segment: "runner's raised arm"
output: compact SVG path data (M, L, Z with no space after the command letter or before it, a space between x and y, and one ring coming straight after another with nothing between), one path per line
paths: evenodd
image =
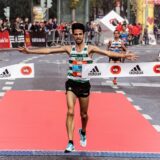
M95 46L90 46L89 48L90 54L96 53L99 54L104 55L110 57L120 58L124 58L132 61L136 60L138 56L137 56L133 53L129 52L125 54L124 53L120 54L119 54L109 51L101 49Z
M65 53L63 52L68 53L70 53L71 47L72 46L60 46L62 47L50 48L42 48L34 49L30 49L23 47L18 48L17 50L23 53L30 54L46 54L61 53Z

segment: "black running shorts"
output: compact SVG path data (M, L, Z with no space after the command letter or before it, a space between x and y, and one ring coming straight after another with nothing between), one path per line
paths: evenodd
M121 62L123 60L121 58L111 57L109 57L109 62L112 61L116 61L114 62L119 61Z
M88 97L90 93L90 90L91 86L89 81L85 82L80 82L72 80L68 79L70 80L67 80L65 84L66 92L68 91L72 91L77 97Z

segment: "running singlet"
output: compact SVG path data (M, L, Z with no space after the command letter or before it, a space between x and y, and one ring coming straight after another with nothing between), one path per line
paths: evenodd
M113 40L112 39L111 44L109 48L110 51L120 53L122 50L122 40L120 39L117 41Z
M120 38L123 40L124 44L127 44L128 42L128 33L126 32L124 32L120 34Z
M88 55L88 47L86 44L85 46L81 52L77 52L75 46L73 46L70 54L69 61L69 66L67 78L73 80L83 82L89 81L89 79L87 78L82 78L82 64L89 64L93 63L93 61Z

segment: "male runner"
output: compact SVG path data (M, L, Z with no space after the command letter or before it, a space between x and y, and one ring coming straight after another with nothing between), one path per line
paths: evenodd
M120 39L120 32L117 30L115 30L114 33L114 39L110 41L109 42L107 47L109 48L106 48L110 51L115 52L119 55L126 52L127 49L126 48L124 44L123 40ZM124 61L122 57L109 57L109 62L112 63L119 63ZM114 85L117 85L117 79L118 78L114 77L113 82Z
M66 46L62 46L59 48L45 48L30 50L32 49L23 48L19 48L18 50L25 53L30 54L46 54L63 53L67 53L69 56L69 66L67 80L65 85L66 87L66 95L68 111L67 112L66 122L66 126L68 137L68 144L65 150L66 153L71 152L75 150L73 141L74 125L74 109L76 101L76 98L78 98L80 106L80 113L81 117L82 129L79 129L80 138L80 142L81 146L85 147L87 143L86 134L86 130L88 119L88 113L87 115L89 101L90 87L89 79L81 77L82 68L82 64L88 64L92 63L92 57L94 53L95 53L111 57L122 58L126 58L130 60L135 60L136 56L133 54L120 54L114 53L110 51L102 50L99 48L95 46L90 45L86 45L84 42L84 38L85 28L83 24L79 23L75 23L72 25L72 29L73 37L75 41L75 45L73 46L70 45Z

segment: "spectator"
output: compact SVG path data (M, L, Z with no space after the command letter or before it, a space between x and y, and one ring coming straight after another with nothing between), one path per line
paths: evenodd
M143 36L143 40L144 38L145 45L149 45L149 41L148 28L148 24L144 29Z
M122 31L120 33L120 37L123 41L125 46L129 45L128 44L128 31L127 33L126 25L124 23L122 26Z

